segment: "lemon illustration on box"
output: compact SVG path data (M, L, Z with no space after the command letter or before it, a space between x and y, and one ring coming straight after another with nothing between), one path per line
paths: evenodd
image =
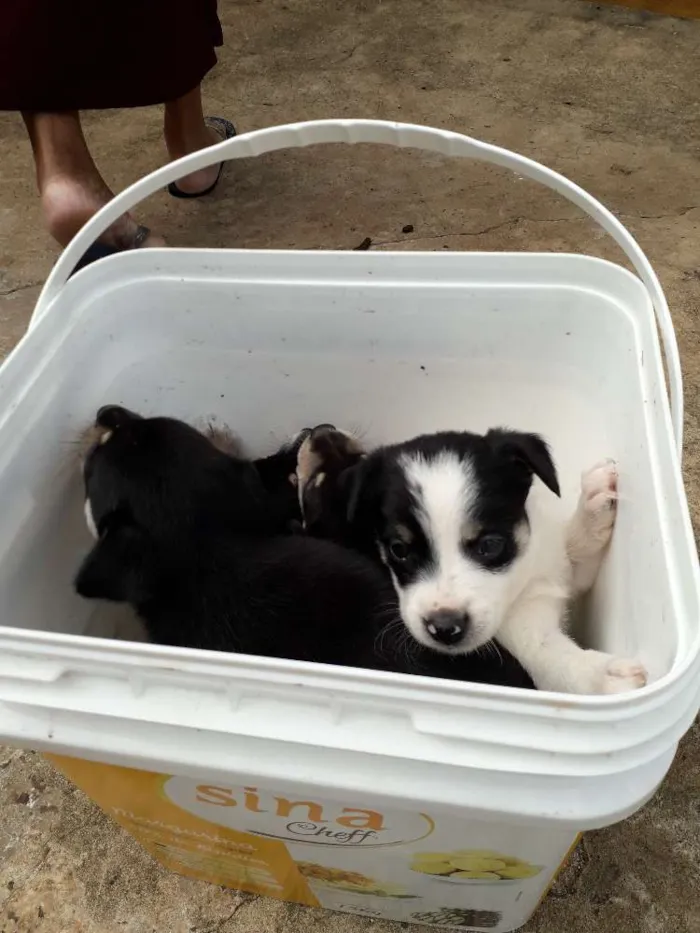
M521 880L536 877L542 870L542 866L537 866L517 857L492 850L465 849L448 852L418 852L412 858L411 869L415 872L434 876L440 880L496 882Z
M211 883L308 905L448 929L507 933L523 923L534 909L571 846L570 832L552 827L543 832L469 818L467 812L451 810L433 814L419 808L395 809L387 799L337 799L317 794L316 788L263 787L256 783L240 783L220 777L205 779L156 773L53 755L47 756L167 868Z

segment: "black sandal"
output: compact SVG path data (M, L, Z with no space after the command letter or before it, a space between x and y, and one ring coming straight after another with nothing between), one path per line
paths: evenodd
M108 256L126 251L117 247L97 241L88 248L76 265L72 271L71 276L78 271L95 262ZM127 249L135 249L140 248L152 231L147 227L139 224L132 245Z
M194 199L202 197L212 192L218 184L222 174L225 163L221 162L217 176L211 185L202 191L193 193L185 192L178 188L175 182L169 184L167 189L169 194L174 197L181 199ZM205 118L205 124L221 135L223 141L233 138L236 134L236 130L233 124L225 118L213 116Z

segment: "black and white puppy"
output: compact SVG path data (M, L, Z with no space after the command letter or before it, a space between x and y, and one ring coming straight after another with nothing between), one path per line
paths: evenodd
M159 643L493 683L532 687L531 679L509 655L454 657L439 654L411 639L402 624L393 587L379 564L328 541L279 533L279 514L254 463L227 454L194 428L170 418L144 418L119 406L106 406L97 415L94 441L84 461L85 519L96 540L75 577L75 589L83 597L129 603L143 620L152 640Z
M404 624L419 644L449 655L468 654L494 638L521 662L539 689L584 694L618 693L644 686L646 670L636 661L578 647L562 628L570 598L592 586L614 526L617 474L613 462L601 463L583 475L581 497L574 515L567 522L553 505L560 493L556 470L546 443L537 435L495 429L483 436L459 431L422 436L363 455L356 441L340 431L315 431L301 445L298 460L298 484L308 532L330 537L369 555L375 553L387 568L397 594ZM337 464L346 454L349 467L343 471ZM321 517L326 509L334 512L332 520Z

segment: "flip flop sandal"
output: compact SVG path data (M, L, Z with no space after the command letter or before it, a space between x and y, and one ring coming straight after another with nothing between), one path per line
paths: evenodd
M114 246L98 242L94 242L86 251L73 270L71 276L78 271L95 262L108 256L125 251ZM138 225L132 246L128 249L137 249L142 245L151 233L150 229L143 225Z
M174 197L182 199L193 199L202 197L212 192L218 184L222 174L225 163L222 162L215 180L210 186L201 191L192 193L181 191L174 182L169 184L167 189L169 194ZM216 131L221 137L222 141L233 138L236 134L236 130L233 124L225 118L213 116L205 118L205 124Z

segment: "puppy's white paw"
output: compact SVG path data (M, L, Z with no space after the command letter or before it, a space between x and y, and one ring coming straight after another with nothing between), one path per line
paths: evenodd
M648 678L647 672L642 664L637 660L623 658L591 649L585 650L578 649L572 663L564 666L554 666L547 673L542 683L535 681L538 688L582 695L612 695L636 690L646 685Z
M646 685L648 678L647 671L639 661L630 659L611 657L605 668L601 686L601 693L606 695L623 693L638 689Z
M610 511L616 509L618 473L615 460L609 459L596 464L581 475L582 503L587 512L596 513L600 511Z
M579 505L586 530L601 546L607 543L611 536L616 517L618 472L614 461L607 459L581 474L581 495Z

